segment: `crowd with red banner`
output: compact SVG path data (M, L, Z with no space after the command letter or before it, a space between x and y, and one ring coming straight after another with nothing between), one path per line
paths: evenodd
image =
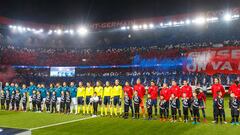
M131 64L135 55L139 55L143 59L150 59L154 58L159 60L167 58L168 59L178 59L182 57L186 56L192 59L195 57L199 62L199 58L203 58L203 56L197 56L196 53L201 54L201 52L207 52L204 56L204 60L209 59L206 55L210 50L214 51L215 50L230 50L227 52L221 52L225 54L218 53L218 60L221 55L226 61L225 53L231 53L230 51L233 50L233 56L237 58L238 53L237 47L219 48L213 48L215 44L210 43L199 43L183 44L171 46L161 47L154 46L137 48L137 47L126 48L116 49L112 48L112 49L101 50L87 49L66 49L60 48L56 49L38 48L32 49L34 48L22 48L14 46L7 46L1 48L2 54L2 58L1 63L7 65L29 65L52 66L69 66L90 65L94 66L101 65L113 65ZM236 41L231 42L230 44L226 41L219 44L226 46L232 45L236 46ZM195 71L197 67L187 67L187 71ZM198 50L196 49L200 47L205 49ZM195 48L190 50L189 48ZM97 57L99 59L94 59Z

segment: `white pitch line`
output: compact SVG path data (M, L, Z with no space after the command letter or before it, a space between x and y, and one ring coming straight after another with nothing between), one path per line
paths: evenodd
M85 117L87 118L83 118L69 121L63 122L52 124L47 125L33 128L28 129L31 130L29 131L40 129L51 127L55 126L62 125L75 122L81 121L94 118L98 118L96 117Z

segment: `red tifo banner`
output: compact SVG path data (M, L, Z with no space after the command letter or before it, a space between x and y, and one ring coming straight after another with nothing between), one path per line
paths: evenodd
M222 47L220 48L213 48L203 49L189 50L187 53L187 60L188 61L184 62L183 67L184 70L190 72L202 72L211 75L218 73L229 74L240 74L240 47Z

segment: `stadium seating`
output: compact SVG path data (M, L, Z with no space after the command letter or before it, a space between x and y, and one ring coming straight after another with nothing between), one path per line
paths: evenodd
M87 42L74 41L72 37L53 37L51 36L46 39L42 39L37 36L33 36L29 37L11 34L5 30L0 29L0 53L1 57L0 61L1 65L13 65L36 66L88 66L111 65L119 65L142 64L147 66L144 68L127 68L123 69L119 68L103 69L89 69L87 70L77 69L76 74L76 78L53 78L49 77L49 69L16 69L16 76L12 78L17 82L29 82L29 80L34 80L37 82L50 82L65 81L74 79L76 81L82 80L86 81L107 80L112 80L115 78L119 78L122 82L126 80L133 82L139 77L147 84L151 79L156 80L159 84L162 82L168 82L173 79L177 80L180 84L183 79L189 80L194 85L199 83L202 84L212 82L212 76L200 73L186 73L182 72L181 68L167 68L167 70L148 68L149 62L160 61L167 63L172 62L177 62L180 57L184 57L186 51L190 49L193 50L199 48L211 48L229 46L240 46L239 31L238 23L227 26L223 24L209 26L201 31L197 28L173 28L165 29L153 32L148 32L141 34L131 33L133 37L129 38L125 36L129 33L123 32L117 32L105 35L109 36L108 39L98 37L98 39L94 39L86 45L79 47L79 44L83 45ZM227 75L217 74L216 76L222 78L222 84L228 84L233 80L239 77L236 75ZM104 39L105 42L98 41ZM90 45L93 43L97 43L94 45Z
M199 47L213 47L215 44L203 42L204 43L198 43L170 45L164 48L155 46L136 48L111 49L102 50L84 49L54 49L40 48L34 49L28 48L24 48L9 46L2 48L2 59L1 63L7 65L30 65L53 66L73 66L86 65L90 66L107 65L114 65L131 64L133 60L134 56L139 55L143 59L152 59L150 58L162 59L166 58L173 59L182 55L184 55L184 51L193 45L195 49ZM239 45L239 40L233 41L225 41L217 44L219 44L227 46L229 44L235 45Z

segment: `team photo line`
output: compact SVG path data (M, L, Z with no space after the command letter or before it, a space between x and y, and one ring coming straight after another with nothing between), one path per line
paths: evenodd
M170 88L167 83L163 83L161 91L154 81L151 81L151 85L146 92L144 85L141 84L141 80L137 79L136 84L132 87L129 82L125 82L124 88L119 84L119 80L116 79L113 87L108 80L103 88L101 81L97 81L95 87L92 86L90 82L86 82L86 88L82 82L79 82L77 87L72 81L68 87L67 82L63 82L62 86L58 83L49 85L49 88L45 88L45 84L37 84L37 86L31 81L30 85L22 84L22 88L16 84L6 82L4 88L1 92L1 110L24 111L42 112L45 111L49 113L64 113L68 114L73 113L77 114L90 115L93 117L97 117L98 113L100 116L121 117L128 119L130 113L133 119L139 119L141 113L141 117L148 120L156 119L160 119L160 121L168 121L173 122L182 121L186 123L192 121L192 124L200 124L200 111L202 112L203 122L207 122L205 110L206 108L206 93L200 88L195 89L193 90L186 80L183 81L183 85L181 87L177 85L176 81L173 80ZM227 124L225 113L224 98L226 94L224 87L220 83L219 79L215 78L211 89L213 100L213 123ZM234 81L228 91L230 96L229 101L229 107L231 111L231 116L232 118L230 123L233 125L239 125L239 121L240 93L239 81ZM100 109L99 114L98 109Z

